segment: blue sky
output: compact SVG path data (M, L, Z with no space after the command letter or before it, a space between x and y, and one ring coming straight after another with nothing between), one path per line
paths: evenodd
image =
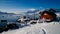
M20 13L28 10L29 9L34 9L47 8L60 8L60 0L0 0L0 10L4 12L12 12L19 13L20 11Z

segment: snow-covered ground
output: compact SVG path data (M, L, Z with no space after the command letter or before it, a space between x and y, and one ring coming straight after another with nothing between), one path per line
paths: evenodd
M47 22L43 23L39 23L31 25L21 28L14 30L9 30L6 32L4 32L0 33L1 34L60 34L60 23L58 22L57 22L45 23Z

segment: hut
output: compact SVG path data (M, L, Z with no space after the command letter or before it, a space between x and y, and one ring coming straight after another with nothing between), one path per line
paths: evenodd
M56 19L56 14L53 12L48 11L44 11L40 13L41 15L41 17L40 17L43 21L50 22Z

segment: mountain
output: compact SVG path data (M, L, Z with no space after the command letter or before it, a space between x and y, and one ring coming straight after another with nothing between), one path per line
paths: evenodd
M15 14L13 13L9 13L0 11L0 14Z
M60 13L60 9L50 8L44 10L51 11L56 13Z
M57 13L60 13L60 9L55 9Z
M26 15L33 14L34 14L45 11L45 10L48 11L58 13L60 13L60 9L49 8L47 9L36 10L36 9L32 11L33 10L30 10L25 13Z
M29 13L35 13L39 11L39 10L30 11L32 10L26 12Z
M0 10L0 14L8 14L5 12L1 12Z
M24 13L27 15L33 14L39 12L39 10L32 10L34 11L30 10Z

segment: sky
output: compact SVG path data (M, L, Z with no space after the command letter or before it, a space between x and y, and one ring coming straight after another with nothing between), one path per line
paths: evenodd
M4 12L15 13L20 13L28 11L30 9L39 9L43 8L41 9L50 8L60 8L60 0L0 0L0 11Z

